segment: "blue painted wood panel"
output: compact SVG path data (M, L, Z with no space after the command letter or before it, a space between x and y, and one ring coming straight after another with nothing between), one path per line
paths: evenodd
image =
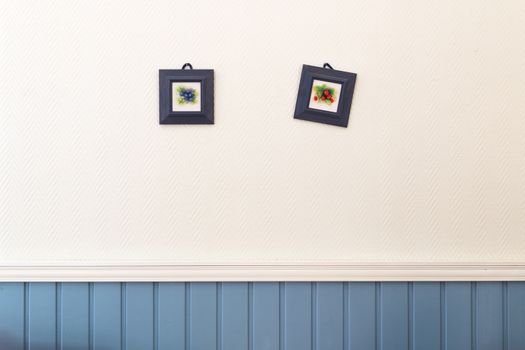
M380 335L379 343L382 350L409 350L409 334L408 330L409 322L408 283L395 283L385 283L381 284L379 305L380 329L378 334Z
M348 287L348 325L346 326L348 334L348 342L350 350L375 350L377 341L377 297L380 283L360 282L355 283L350 283Z
M90 308L89 289L90 287L88 283L59 283L57 290L59 291L58 300L58 309L57 319L59 326L59 332L60 336L58 339L60 350L74 349L77 350L88 350L90 346L89 319Z
M411 297L410 314L411 325L410 326L411 336L410 341L414 349L437 350L441 350L441 319L442 285L437 282L426 282L424 283L414 283L412 287Z
M94 283L90 291L91 302L90 303L91 313L90 321L93 350L117 349L121 349L122 337L122 320L125 309L122 303L122 292L124 288L124 284L118 283Z
M525 282L492 282L352 283L247 283L0 283L0 350L88 349L103 350L117 349L186 350L410 350L525 350Z
M156 328L156 333L157 345L159 349L166 349L181 350L185 349L185 335L186 331L185 318L186 307L185 300L185 283L158 283L156 291L156 307L157 311Z
M252 288L252 296L250 304L251 308L251 333L252 331L251 345L253 350L270 350L279 349L280 343L280 331L281 327L280 306L280 283L253 283Z

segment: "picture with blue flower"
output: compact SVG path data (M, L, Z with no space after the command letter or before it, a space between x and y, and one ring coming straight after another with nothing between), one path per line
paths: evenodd
M211 69L194 69L190 63L185 63L181 69L159 69L159 124L214 124L214 71Z
M200 82L172 82L172 112L201 112L201 107L200 96L201 84Z

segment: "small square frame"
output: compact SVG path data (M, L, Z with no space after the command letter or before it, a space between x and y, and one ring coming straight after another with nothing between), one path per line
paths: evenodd
M348 126L349 115L357 76L355 73L333 70L330 65L325 64L328 68L324 68L307 65L303 65L294 118L304 120L344 127ZM341 84L341 88L338 105L337 112L320 110L309 107L313 82L315 80L319 80L339 84Z
M191 69L187 70L183 69L171 70L167 70L163 69L159 70L159 124L214 124L214 70L209 70ZM172 105L173 95L172 82L197 82L201 84L201 93L200 100L201 106L200 111L173 111Z

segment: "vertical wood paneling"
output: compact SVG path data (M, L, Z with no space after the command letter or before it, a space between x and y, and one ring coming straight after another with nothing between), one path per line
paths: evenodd
M84 349L157 350L353 350L525 350L525 282L371 283L304 283L14 283L0 283L0 350Z
M213 350L217 349L217 288L216 283L189 283L189 290L189 350Z
M24 283L0 283L0 349L21 350L24 348Z
M94 350L121 349L121 342L122 338L121 329L121 314L122 308L121 291L123 287L120 283L94 283L93 287L92 308L92 342Z
M507 328L506 333L508 341L508 350L520 350L525 349L525 282L508 282L506 300L506 315L507 313L506 322Z
M312 350L312 287L311 283L284 283L284 350Z
M348 302L349 313L348 318L349 337L348 341L349 345L349 350L376 350L376 283L363 282L363 283L358 282L356 283L349 283Z
M125 338L126 350L153 350L154 346L154 322L153 283L126 283L125 288Z
M381 287L380 302L380 326L381 350L409 350L408 327L409 323L408 292L408 283L392 283L382 283Z
M226 350L244 350L248 349L249 335L249 307L248 302L249 298L248 291L249 293L248 283L225 283L221 285L221 308L220 306L221 313L219 316L221 320L221 325L220 348Z
M503 350L504 343L503 338L503 284L500 282L489 282L487 283L478 283L477 289L476 306L476 337L477 350Z
M64 350L72 349L79 350L85 350L89 349L90 340L89 337L89 283L61 283L59 289L60 293L59 298L60 308L59 306L60 313L58 316L60 320L60 328L59 349Z
M316 327L315 331L316 333L316 349L323 350L343 350L343 332L344 328L343 319L343 283L315 283L316 287L316 319L315 323Z
M441 350L441 288L440 283L431 282L424 282L422 283L414 283L413 287L412 316L412 342L414 350Z
M27 316L26 334L27 338L26 343L27 349L32 350L55 349L57 342L57 321L56 314L57 310L56 295L56 283L29 283L27 287Z
M159 283L157 300L158 310L156 323L158 328L157 337L158 350L184 350L185 342L185 283Z
M472 343L472 320L471 297L472 296L471 283L450 282L445 284L445 340L446 350L460 350L471 349Z
M279 283L253 283L252 311L252 344L253 350L272 350L279 349L279 335L280 323L279 300L280 296Z

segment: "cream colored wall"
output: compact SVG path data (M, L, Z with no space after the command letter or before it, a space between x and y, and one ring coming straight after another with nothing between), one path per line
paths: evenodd
M176 261L260 261L289 260L328 261L525 261L525 2L519 0L341 1L76 1L2 1L0 12L0 262L113 261L147 260ZM184 62L192 62L195 68L215 68L215 126L158 126L158 68L179 68ZM328 61L337 69L359 73L348 129L295 120L293 114L302 63L320 65Z

